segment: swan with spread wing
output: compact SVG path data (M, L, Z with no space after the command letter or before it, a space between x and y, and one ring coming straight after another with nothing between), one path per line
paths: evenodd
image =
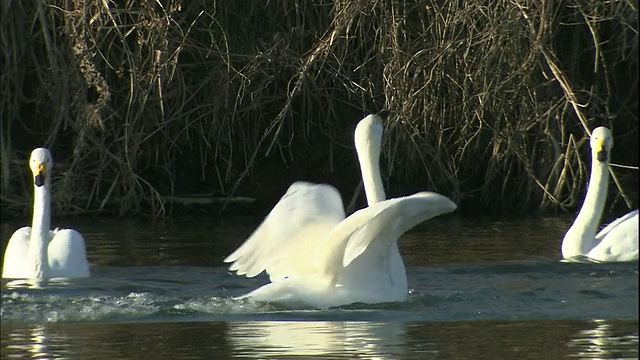
M396 243L398 238L418 223L455 210L457 206L448 197L432 192L421 192L408 196L385 200L385 196L379 168L379 159L382 134L381 118L377 115L369 115L358 123L355 133L355 140L368 206L346 217L340 193L331 185L300 182L293 183L262 223L244 243L223 261L232 263L230 269L238 274L253 277L264 271L269 275L269 283L241 297L277 303L293 307L325 308L359 302L372 303L406 301L408 294L406 271Z

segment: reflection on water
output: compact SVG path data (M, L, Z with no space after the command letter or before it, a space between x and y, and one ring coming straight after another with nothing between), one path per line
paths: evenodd
M112 324L103 324L83 325L77 324L55 325L7 329L2 327L2 359L23 359L27 358L50 359L118 359L126 358L161 359L225 358L224 354L228 352L225 345L224 332L224 324L177 323L173 324L152 323Z
M39 359L42 358L52 358L53 354L49 348L49 343L46 326L40 325L34 325L34 326L17 329L8 335L8 340L4 341L4 333L3 336L3 345L2 358L13 359L22 359L26 357Z
M473 263L508 260L523 260L535 257L543 257L560 258L560 241L572 218L566 216L556 217L531 217L523 219L503 219L451 216L423 223L404 235L399 243L401 253L406 266L428 266L441 264L462 263Z
M141 358L191 359L244 358L276 359L315 356L325 359L337 358L420 359L558 359L565 358L638 359L638 334L637 321L508 321L436 322L431 323L311 321L253 321L154 323L55 324L31 326L3 326L1 331L2 359L47 358L90 359Z
M277 358L299 356L309 356L336 357L348 354L353 357L362 358L395 358L406 348L405 331L405 324L393 322L386 323L376 322L295 321L287 321L237 322L231 321L229 325L227 336L234 356L258 358L273 357Z
M638 348L638 332L631 334L620 333L609 321L601 319L594 319L591 323L592 327L580 331L575 338L571 339L568 343L568 347L575 349L575 354L571 355L580 358L609 359L614 358L618 359L622 358L633 359L638 359L638 353L632 354L625 354L624 350L630 346Z
M3 291L5 287L6 290L17 289L44 289L59 286L66 286L70 285L70 280L66 278L52 278L48 279L3 279Z

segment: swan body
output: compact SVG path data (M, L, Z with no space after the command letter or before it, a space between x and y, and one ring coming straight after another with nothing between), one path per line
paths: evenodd
M403 301L407 299L408 291L405 268L397 248L397 239L416 224L436 216L454 211L457 207L451 200L440 194L429 192L420 192L413 195L382 201L360 210L345 218L340 196L336 189L329 185L297 182L290 186L287 192L253 234L234 252L226 258L224 262L233 262L229 269L240 275L252 277L266 270L271 282L241 297L261 301L273 302L293 307L325 308L358 302L373 303Z
M32 151L29 164L33 173L34 187L33 218L31 227L26 226L15 231L9 241L4 254L2 274L2 278L20 278L35 279L58 278L84 278L90 276L89 265L86 258L85 242L82 236L78 231L71 229L60 229L50 230L51 210L50 202L51 192L51 171L53 164L53 160L49 151L44 148L38 148Z
M406 271L397 246L397 239L405 232L422 221L455 210L457 206L447 197L432 192L422 192L409 196L386 200L379 168L379 159L382 134L382 126L378 115L369 115L359 122L355 132L355 142L369 206L346 217L340 193L331 185L294 182L261 224L241 246L223 261L232 263L229 270L251 278L265 270L271 282L241 297L277 303L292 307L326 308L358 302L371 303L406 301L408 293Z
M609 161L613 140L610 130L605 127L599 127L593 130L590 140L592 159L591 172L586 195L582 206L576 218L564 237L561 249L563 258L568 259L584 256L599 262L620 262L638 260L638 227L639 221L637 209L615 220L598 232L598 228L606 200L609 175Z

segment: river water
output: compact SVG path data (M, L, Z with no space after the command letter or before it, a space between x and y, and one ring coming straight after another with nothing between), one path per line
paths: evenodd
M285 358L480 359L638 358L638 263L606 264L567 263L559 261L559 242L572 217L494 218L473 218L453 215L427 221L403 236L399 244L407 268L410 296L406 303L344 306L327 310L289 310L271 305L231 299L267 282L264 276L250 279L230 274L222 260L252 232L261 219L251 217L193 218L170 221L158 227L142 221L94 218L53 219L54 226L74 227L84 234L92 272L91 279L34 283L2 280L1 327L2 359L168 359ZM0 227L3 250L12 232L25 223L4 221Z

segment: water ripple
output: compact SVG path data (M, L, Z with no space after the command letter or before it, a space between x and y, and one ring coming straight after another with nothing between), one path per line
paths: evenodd
M192 321L205 321L251 319L285 319L379 321L450 321L492 319L580 319L591 318L638 319L637 300L629 302L629 295L638 292L637 264L600 264L585 269L585 264L566 264L555 261L543 260L520 264L509 263L456 265L430 268L408 268L409 283L413 285L407 303L353 304L323 311L292 311L277 305L235 300L234 297L258 287L267 280L263 277L250 279L229 275L225 268L185 267L106 267L97 269L91 279L68 281L48 281L35 284L27 282L3 282L1 317L3 322L14 323Z

